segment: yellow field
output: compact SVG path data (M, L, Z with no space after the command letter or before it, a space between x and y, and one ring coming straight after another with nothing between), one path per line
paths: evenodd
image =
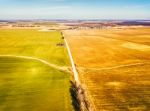
M149 70L150 64L150 28L128 28L124 29L107 29L99 30L72 30L64 31L65 36L67 39L71 48L75 63L79 72L80 79L83 85L87 91L89 100L95 110L100 111L148 111L150 108L150 68Z

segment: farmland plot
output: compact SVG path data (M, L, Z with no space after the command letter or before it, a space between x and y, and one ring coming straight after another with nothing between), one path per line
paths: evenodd
M71 111L73 110L70 93L69 91L70 87L70 73L68 72L69 62L66 49L64 46L57 46L58 43L63 43L60 33L56 31L46 32L39 32L38 30L18 29L0 29L0 42L1 40L0 47L0 111L61 111Z
M79 72L80 79L84 87L87 91L89 100L95 110L100 111L146 111L150 109L150 68L149 70L150 64L150 28L136 28L134 29L114 29L104 30L106 29L100 30L72 30L64 31L65 37L66 37L71 48L72 54L74 58L75 63Z

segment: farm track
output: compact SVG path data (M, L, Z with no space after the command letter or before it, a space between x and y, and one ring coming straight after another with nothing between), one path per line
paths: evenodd
M72 69L75 81L75 84L77 88L76 90L77 90L78 95L77 99L78 98L80 102L81 107L80 105L80 110L83 111L92 111L96 109L92 109L96 107L92 107L91 108L91 104L92 102L92 106L94 106L94 102L93 102L91 97L89 97L88 96L89 100L87 100L87 95L85 89L82 88L82 85L79 79L79 75L73 59L73 58L70 48L66 39L64 39L68 52L72 67ZM90 99L90 103L89 102Z
M74 78L78 85L79 83L80 85L80 83L77 70L72 56L69 46L66 40L67 39L64 39L68 52L71 63L74 76Z
M12 57L25 59L38 61L44 64L49 66L50 67L57 69L61 71L70 72L68 69L70 67L63 67L65 66L62 67L48 62L42 59L33 57L23 56L9 55L0 55L0 57Z
M141 65L150 64L149 62L144 62L146 63L137 63L127 64L115 66L111 67L97 68L90 68L86 67L88 68L82 67L77 68L80 70L94 70L98 71L103 70L109 70L121 68L128 67Z

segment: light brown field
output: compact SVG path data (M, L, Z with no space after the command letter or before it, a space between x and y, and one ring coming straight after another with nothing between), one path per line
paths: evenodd
M80 79L83 85L86 88L90 102L91 102L94 109L98 111L148 111L150 108L150 28L127 28L125 29L111 29L105 30L107 29L99 30L72 30L64 31L65 36L69 43L75 63L79 72Z

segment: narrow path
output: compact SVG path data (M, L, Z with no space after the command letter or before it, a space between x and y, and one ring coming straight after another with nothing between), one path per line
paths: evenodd
M88 102L89 104L89 100L87 100L87 94L86 96L85 91L83 94L84 89L82 89L82 86L79 79L79 75L76 67L74 62L73 57L71 53L71 51L69 47L68 43L66 39L64 39L67 49L71 63L72 67L72 69L74 77L77 87L78 89L79 87L78 92L78 97L80 98L81 106L81 110L84 111L93 111L94 110L91 106L91 104L89 105ZM93 101L92 100L91 96L90 98L89 98L91 103L92 103L92 106L95 106ZM64 38L63 34L62 35ZM86 105L88 104L89 106Z
M121 68L128 67L141 65L150 64L150 63L145 62L144 64L144 62L140 63L141 62L137 63L127 64L115 66L111 67L97 68L90 68L86 67L88 68L84 67L79 67L79 69L83 70L87 70L85 69L90 70L99 70L97 71L104 70L109 70Z
M69 72L68 67L64 67L53 64L39 58L32 57L24 56L8 55L0 55L0 57L13 57L25 59L31 60L35 60L47 65L50 67L57 69L61 71Z
M76 85L80 85L80 83L77 70L72 56L68 43L66 39L64 39L67 49L71 63L74 76L75 82L78 84Z

